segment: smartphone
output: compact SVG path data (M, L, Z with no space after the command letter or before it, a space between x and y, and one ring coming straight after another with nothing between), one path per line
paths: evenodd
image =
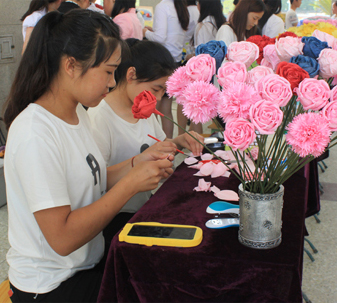
M123 241L128 243L139 244L149 246L157 245L160 246L189 247L197 246L201 243L202 239L202 229L196 226L185 225L169 224L164 224L156 222L140 222L136 223L127 223L119 235L119 241Z

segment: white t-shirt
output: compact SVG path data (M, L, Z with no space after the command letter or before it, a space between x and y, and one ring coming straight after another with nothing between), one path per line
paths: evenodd
M36 11L29 15L25 18L22 25L22 29L23 41L25 41L26 32L28 27L35 27L35 26L42 17L47 13L47 9L45 7L44 9Z
M176 62L180 62L182 58L182 52L184 44L185 38L185 32L182 28L180 24L176 10L174 4L174 0L163 0L156 5L155 9L153 25L153 32L148 30L145 34L146 38L151 41L155 41L160 43L168 49Z
M285 22L285 28L286 30L290 28L290 27L297 26L298 22L298 17L296 13L293 9L288 9L290 10L286 13ZM293 25L294 24L296 25Z
M216 35L216 40L219 41L221 40L224 41L227 47L233 42L238 42L237 37L232 28L228 25L222 25L219 29Z
M88 113L93 127L94 138L103 156L107 166L117 164L138 155L146 145L150 146L157 142L148 137L148 133L162 141L165 140L166 136L154 114L147 119L139 119L137 123L130 123L118 116L106 102L103 99L97 107L88 109ZM138 211L151 196L151 191L139 193L132 197L124 206L121 210L121 212L125 212L134 213Z
M206 43L212 40L215 40L217 32L217 29L215 20L213 16L207 16L202 22L198 23L195 29L194 36L195 47L199 46L198 45Z
M269 17L269 18L262 29L262 35L265 35L271 38L273 38L284 32L284 28L285 29L283 20L279 17L276 15L274 14Z
M9 130L4 167L9 218L8 225L8 236L11 247L7 255L7 260L9 264L9 280L17 288L23 291L33 293L45 293L51 291L79 271L92 268L100 261L104 252L104 240L101 233L89 242L67 256L60 256L49 245L42 233L36 221L33 213L45 209L68 205L74 210L88 205L97 200L106 192L106 166L103 158L93 138L90 121L86 112L80 104L77 109L79 121L78 125L71 125L58 118L37 104L30 104L13 122Z
M97 7L96 6L94 3L90 3L89 7L86 9L90 10L104 14L104 10Z

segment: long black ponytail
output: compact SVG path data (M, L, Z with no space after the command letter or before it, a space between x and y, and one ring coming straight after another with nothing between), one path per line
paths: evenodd
M174 3L175 7L178 17L182 29L186 31L188 29L189 21L189 13L187 8L187 4L186 0L174 0Z

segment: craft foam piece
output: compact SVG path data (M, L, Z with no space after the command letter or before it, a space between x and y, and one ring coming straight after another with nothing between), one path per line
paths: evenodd
M201 160L209 160L213 159L213 155L209 153L206 153L201 155Z
M231 174L231 172L230 171L226 171L222 176L223 177L227 177L228 178Z
M211 175L214 169L215 165L211 162L205 164L200 168L200 172L205 176L207 176Z
M239 197L237 193L231 190L221 190L221 191L214 194L216 197L222 200L231 201L239 201Z
M207 182L202 178L200 178L198 183L198 187L195 187L194 190L197 191L210 191L211 183L212 182Z
M184 161L185 164L190 165L197 163L198 161L196 158L192 157L187 157L189 158L185 158Z
M214 193L219 192L220 192L220 189L214 185L209 189Z

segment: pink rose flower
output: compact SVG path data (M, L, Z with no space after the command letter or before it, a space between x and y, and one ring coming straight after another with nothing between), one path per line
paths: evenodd
M317 58L318 64L319 62L320 71L319 73L321 77L326 79L334 76L337 75L337 50L329 49L326 48L321 51L319 57Z
M333 80L331 84L332 86L336 86L337 84L337 75L333 77Z
M210 120L217 116L217 110L220 99L220 93L218 89L212 84L201 81L196 81L189 84L184 91L183 96L185 100L183 104L183 111L184 115L190 119L195 123L205 123Z
M210 82L213 76L216 72L216 62L214 58L213 58L208 54L202 54L193 57L187 62L186 67L186 74L192 79L196 81L199 81Z
M276 51L275 44L269 44L271 45L266 45L263 50L263 53L264 59L270 63L273 70L276 71L277 66L281 61Z
M302 56L303 52L303 49L304 43L301 42L301 38L297 37L286 36L276 40L275 47L277 54L281 61L284 61L289 62L291 57L297 56L301 54Z
M245 64L248 69L255 60L259 57L259 50L258 46L254 43L250 42L242 41L240 42L232 42L229 46L227 50L227 56L228 60L233 61L239 61Z
M288 131L286 135L286 142L290 145L292 150L301 157L303 158L309 155L313 155L314 157L318 157L324 152L330 141L330 137L331 133L328 123L327 119L318 113L308 112L310 113L306 113L300 114L294 118L292 122L288 124L287 129Z
M267 60L266 60L264 57L261 61L260 65L263 66L273 69L273 67L271 63Z
M166 82L166 90L170 98L171 97L176 97L180 96L188 84L192 82L191 78L187 76L186 71L186 66L182 66L178 68L177 68L174 72L168 79Z
M253 124L246 120L242 118L232 119L226 124L226 128L224 132L224 143L231 147L234 150L243 150L247 149L249 145L253 143L256 137Z
M239 82L243 82L245 81L247 76L247 72L246 65L241 62L237 61L235 62L227 62L222 65L219 69L217 74L218 82L224 89L228 87L230 83L234 81Z
M331 131L337 131L337 101L331 101L333 102L330 102L323 108L322 113L323 117L325 117L328 121L329 127Z
M256 66L248 72L247 76L246 81L247 84L254 85L256 81L265 76L270 74L274 74L273 70L271 68L264 66Z
M323 41L327 42L330 47L334 48L334 47L336 44L337 39L333 36L329 34L316 29L313 33L312 36L315 37L320 40Z
M250 120L255 127L258 132L262 134L273 134L278 127L282 122L283 117L283 113L280 109L278 105L270 101L261 100L254 104L250 109Z
M255 88L263 99L276 103L279 107L283 107L288 103L292 96L291 86L288 80L276 74L272 74L264 77L259 80L255 83Z
M299 84L298 88L293 89L298 94L298 101L300 101L302 105L304 110L308 110L310 109L315 111L320 109L327 105L330 95L330 88L325 80L319 80L312 78L306 78Z
M337 101L337 86L335 86L330 92L330 102Z
M226 122L233 118L240 118L248 119L249 115L249 110L251 106L261 99L261 98L254 88L254 87L242 82L232 82L227 88L221 92L221 97L218 109L218 112L221 118Z

